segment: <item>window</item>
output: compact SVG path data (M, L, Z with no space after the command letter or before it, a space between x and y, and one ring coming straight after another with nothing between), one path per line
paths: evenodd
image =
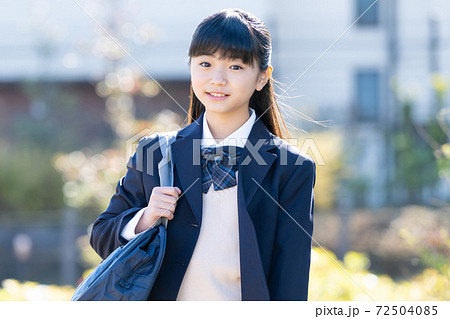
M375 26L378 25L379 21L379 1L378 1L374 4L375 0L355 0L356 2L356 15L355 19L356 19L367 10L367 12L363 15L361 17L358 21L357 24L362 26L365 25L371 25ZM370 7L369 11L367 9Z
M365 70L363 71L358 71L356 77L356 110L357 120L362 121L377 121L379 115L380 93L380 73L376 70Z

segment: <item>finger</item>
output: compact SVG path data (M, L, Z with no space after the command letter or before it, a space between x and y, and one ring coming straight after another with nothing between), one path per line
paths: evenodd
M173 196L177 198L178 198L178 195L181 194L181 190L177 187L158 187L160 193L167 195Z
M168 210L160 209L156 212L158 212L158 216L161 217L166 217L170 220L174 218L174 214L170 211Z
M165 190L161 190L161 188L159 187L155 187L152 192L149 199L149 203L152 200L160 200L171 203L177 200L178 198L178 194L176 190L170 190L172 191Z
M159 201L154 203L155 207L157 207L158 209L171 210L169 211L174 212L176 207L176 202L172 203L165 202Z
M160 194L158 195L156 195L154 199L156 201L171 204L176 204L178 198L175 197L170 195Z

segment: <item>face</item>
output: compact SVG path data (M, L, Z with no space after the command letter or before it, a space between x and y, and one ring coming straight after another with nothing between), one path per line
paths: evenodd
M234 112L242 112L243 109L248 110L250 98L256 90L260 91L268 81L272 70L270 66L264 72L260 72L256 60L253 67L243 63L241 59L234 60L226 59L218 59L216 55L211 56L205 55L191 58L190 71L191 69L191 79L193 90L198 99L205 105L206 111L215 113L230 114Z

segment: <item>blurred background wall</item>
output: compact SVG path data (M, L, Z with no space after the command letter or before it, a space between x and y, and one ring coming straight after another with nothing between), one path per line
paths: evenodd
M0 15L0 279L13 278L52 284L77 284L83 271L99 263L86 242L89 226L106 207L118 180L124 174L127 157L127 141L135 141L145 129L160 130L180 129L189 105L190 74L186 59L191 36L203 18L221 9L238 7L253 13L265 21L272 35L274 76L281 83L278 89L284 103L283 113L293 136L301 142L311 138L319 151L310 153L319 164L316 191L316 235L318 240L341 258L350 250L366 251L372 257L371 270L405 278L429 266L419 254L412 252L401 261L393 259L395 250L385 256L374 243L396 232L397 240L405 240L394 222L430 216L427 232L436 233L448 222L450 165L448 90L450 74L450 3L444 0L422 1L387 1L355 0L321 1L308 0L174 1L113 0L69 1L2 1ZM446 246L437 252L447 263L449 250ZM449 237L445 231L439 241Z

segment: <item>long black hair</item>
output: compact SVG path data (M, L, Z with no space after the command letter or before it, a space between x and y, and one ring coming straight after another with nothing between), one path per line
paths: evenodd
M250 13L237 9L224 9L208 17L202 21L194 32L188 53L190 62L192 57L217 54L220 59L242 59L243 63L253 67L254 61L257 61L260 72L265 71L270 64L272 48L269 30L263 21ZM288 137L288 132L276 100L276 95L274 91L274 81L271 75L261 92L256 90L251 97L249 104L255 111L257 117L261 119L271 133L281 138ZM191 85L190 90L190 104L187 121L188 125L198 119L205 107L196 96Z

